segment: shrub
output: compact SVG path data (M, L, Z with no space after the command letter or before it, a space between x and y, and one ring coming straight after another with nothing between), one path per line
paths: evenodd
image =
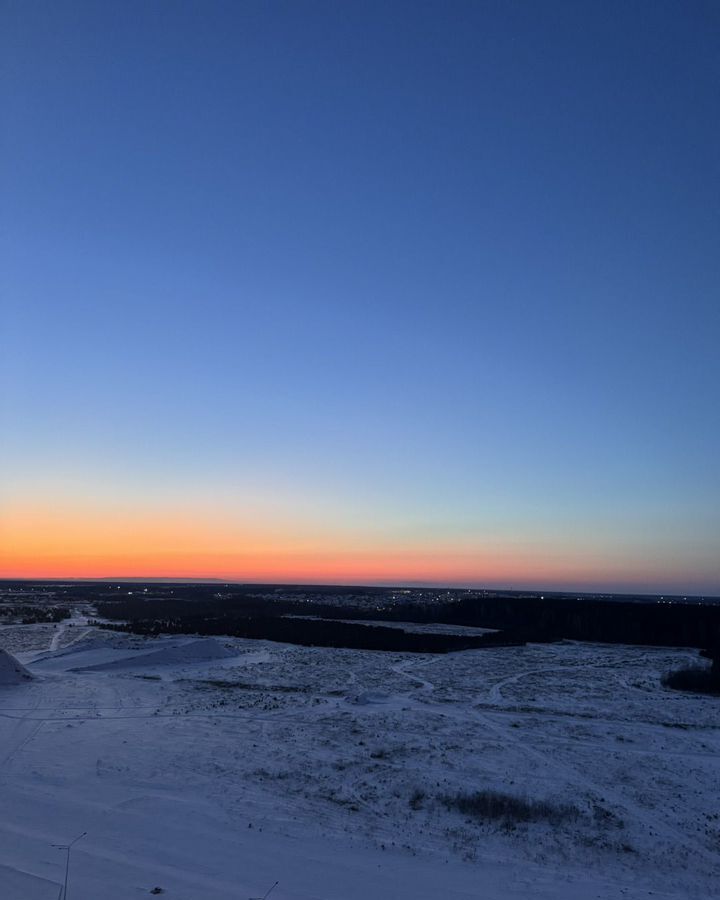
M497 821L507 825L543 821L555 825L567 820L576 819L580 812L572 805L558 804L547 801L535 800L491 790L485 790L471 793L460 793L444 796L440 799L448 809L453 809L473 818L484 821Z
M391 755L391 751L385 748L378 748L370 753L370 758L375 759L388 759Z
M667 673L662 679L662 685L673 689L713 695L720 695L720 673L716 672L710 668L696 666L688 667Z

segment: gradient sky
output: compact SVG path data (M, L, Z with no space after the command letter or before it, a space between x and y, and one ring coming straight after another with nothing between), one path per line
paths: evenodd
M1 145L0 575L39 577L146 575L271 581L408 582L706 593L720 592L720 6L710 0L624 2L282 2L1 0Z

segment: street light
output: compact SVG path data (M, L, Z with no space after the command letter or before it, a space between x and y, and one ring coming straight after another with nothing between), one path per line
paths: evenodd
M67 845L52 845L53 847L66 850L66 861L64 881L58 900L67 900L67 892L69 868L70 854L71 849L74 845L78 841L87 834L87 832L83 832Z

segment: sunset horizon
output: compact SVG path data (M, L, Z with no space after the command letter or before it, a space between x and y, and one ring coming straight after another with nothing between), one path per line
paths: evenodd
M710 30L666 7L653 12L653 28L629 9L617 28L600 8L459 5L455 13L380 10L216 5L139 6L127 17L118 6L40 3L6 10L4 113L12 139L4 144L2 355L0 363L0 577L206 577L294 582L442 583L580 590L720 594L720 419L716 413L720 380L716 98L712 90Z
M720 0L0 0L0 900L439 900L695 900L717 894L720 859Z

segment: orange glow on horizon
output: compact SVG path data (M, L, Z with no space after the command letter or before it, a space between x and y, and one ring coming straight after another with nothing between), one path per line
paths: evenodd
M616 559L613 564L577 544L560 550L547 542L476 539L420 539L305 526L300 523L245 522L197 510L142 512L82 507L67 511L18 504L4 509L0 518L0 578L17 579L127 578L218 579L230 581L280 583L395 583L460 584L531 587L564 586L570 589L605 582L642 586L652 581L676 582L656 564L638 574L638 564Z

